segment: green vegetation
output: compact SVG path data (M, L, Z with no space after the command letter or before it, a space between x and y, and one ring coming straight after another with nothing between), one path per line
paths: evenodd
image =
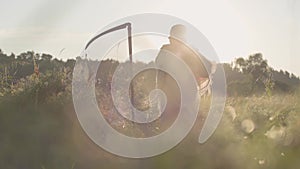
M72 102L71 89L72 71L76 60L61 61L63 60L53 59L51 55L28 52L15 56L14 54L6 55L0 50L0 168L11 169L21 168L26 169L61 169L136 168L179 169L186 168L191 169L195 168L208 169L257 169L263 168L270 169L296 169L300 164L298 159L300 155L300 97L299 78L285 71L277 71L270 67L260 54L255 54L245 59L239 58L231 64L223 64L226 74L228 86L228 97L223 118L214 135L204 144L199 144L197 140L209 107L209 97L203 98L201 104L201 110L193 130L180 144L173 149L159 156L147 159L128 159L115 156L103 150L94 144L83 131L76 117ZM100 109L109 110L110 100L108 95L109 83L112 73L120 62L107 60L101 63L103 67L98 72L97 76L101 77L101 82L97 81L97 99L103 103ZM145 136L144 132L159 133L158 122L146 127L132 125L126 121L122 121L117 115L109 116L110 114L105 111L103 113L110 124L116 129L128 135ZM143 88L142 82L148 84L147 80L153 78L152 74L138 76L136 81L139 108L144 110L143 103L151 87ZM39 67L38 74L34 72L34 59Z

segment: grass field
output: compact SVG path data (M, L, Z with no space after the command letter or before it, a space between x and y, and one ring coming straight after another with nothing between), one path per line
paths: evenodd
M233 97L227 98L226 108L221 122L213 136L205 144L199 144L197 140L209 106L209 98L202 99L201 111L194 127L188 136L181 143L171 150L161 155L146 159L130 159L118 157L106 152L94 144L83 131L78 121L69 95L63 95L59 97L35 106L34 97L30 92L24 92L15 96L1 98L0 105L0 168L13 169L17 168L28 169L39 169L82 168L86 169L109 168L137 168L180 169L185 168L218 169L238 169L242 168L249 169L263 168L274 169L296 169L300 164L298 157L300 157L300 97L299 93L282 95L276 94L272 96ZM116 129L128 131L132 131L133 125L115 125ZM133 130L137 132L143 132L140 130Z

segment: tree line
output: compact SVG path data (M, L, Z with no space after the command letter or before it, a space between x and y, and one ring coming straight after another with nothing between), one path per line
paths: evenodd
M269 65L267 60L263 58L262 53L256 53L245 58L240 57L229 63L222 63L225 72L227 83L227 92L229 96L246 96L260 94L272 95L274 93L292 93L299 89L300 79L294 74L284 70L276 70ZM18 55L12 54L5 54L0 48L0 94L9 92L12 87L17 85L21 81L31 76L39 76L36 74L41 74L41 76L50 75L55 76L63 75L59 77L66 79L66 77L70 83L72 76L72 72L76 62L76 59L69 59L65 61L64 60L55 58L51 55L42 53L42 54L31 51L24 52ZM108 59L101 62L101 70L98 70L97 77L102 77L98 79L103 84L109 83L110 78L116 67L120 64L117 60ZM143 63L134 63L137 65ZM80 57L75 58L80 60Z

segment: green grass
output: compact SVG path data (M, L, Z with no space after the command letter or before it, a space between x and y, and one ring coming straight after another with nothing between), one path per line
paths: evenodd
M83 131L76 117L69 94L63 95L58 98L51 95L48 101L35 105L34 95L24 92L20 94L0 99L0 168L12 169L16 168L31 169L57 169L63 168L82 169L130 168L183 169L181 168L196 169L259 169L263 168L270 169L296 169L300 164L299 158L300 154L300 97L299 93L285 95L241 97L227 98L226 108L221 122L213 136L204 144L199 144L197 140L209 106L209 99L202 99L201 111L194 127L188 136L181 143L171 150L156 157L145 159L130 159L118 157L103 150L94 144ZM277 129L284 128L284 133L281 137L274 139L267 137L266 134L274 125ZM255 126L254 132L246 133L240 125L246 119L252 120ZM233 120L231 112L234 108L237 117ZM127 125L124 130L131 131L133 125Z

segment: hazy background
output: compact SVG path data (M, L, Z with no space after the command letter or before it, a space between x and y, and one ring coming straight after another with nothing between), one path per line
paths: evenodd
M256 52L261 52L264 56L274 68L288 70L300 76L300 72L297 63L300 63L300 50L299 46L300 42L300 1L292 0L270 0L262 1L258 0L248 1L221 0L203 1L154 0L150 1L131 0L127 1L117 0L102 1L90 0L81 1L77 0L68 0L64 1L54 0L29 0L25 1L11 0L1 0L0 11L0 48L6 53L12 52L16 54L29 50L33 50L39 52L48 53L60 58L74 58L79 55L83 47L90 38L100 29L111 22L118 19L129 15L147 12L163 13L175 16L185 20L197 27L209 40L215 48L219 56L221 61L228 62L232 61L235 57L245 57Z

